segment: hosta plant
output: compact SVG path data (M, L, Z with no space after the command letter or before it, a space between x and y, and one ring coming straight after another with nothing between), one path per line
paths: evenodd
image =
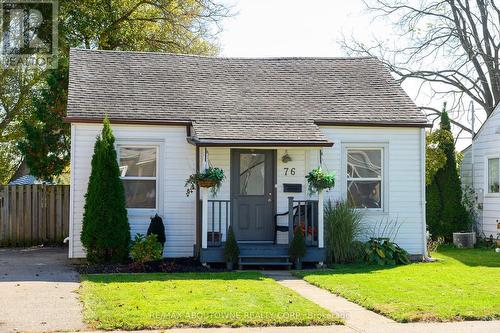
M387 265L405 265L410 263L410 258L408 252L403 249L393 242L386 238L371 238L367 243L366 241L364 250L365 254L365 261L370 264Z

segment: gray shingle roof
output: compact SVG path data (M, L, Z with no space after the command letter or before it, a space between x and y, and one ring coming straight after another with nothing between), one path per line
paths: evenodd
M155 53L96 51L72 49L70 57L70 76L68 106L68 119L75 121L79 119L98 120L107 115L111 120L134 121L188 121L193 123L194 139L293 141L326 141L316 123L375 124L415 126L424 126L427 122L423 114L395 81L381 62L374 58L263 58L259 59L206 57Z

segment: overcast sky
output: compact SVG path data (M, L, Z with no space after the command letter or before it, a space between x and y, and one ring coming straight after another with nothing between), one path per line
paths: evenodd
M372 20L372 16L364 10L363 0L227 0L227 3L232 4L237 14L233 17L226 19L223 24L223 31L219 37L222 56L237 57L272 57L289 56L334 57L347 55L338 44L344 34L348 37L353 36L363 41L369 42L376 35L378 39L389 38L394 29L390 23L382 20ZM402 85L410 97L416 100L418 85L410 83ZM468 135L459 141L457 149L465 148L471 142ZM421 96L416 102L421 105L429 103L428 96ZM441 105L443 101L434 101L434 106Z

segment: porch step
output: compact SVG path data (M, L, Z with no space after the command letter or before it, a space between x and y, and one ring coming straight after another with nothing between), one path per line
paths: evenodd
M239 266L290 266L293 264L289 262L244 262L239 264L241 265Z
M273 256L265 255L240 255L239 258L244 258L242 259L251 258L274 258L287 259L290 257L287 255L271 255Z
M241 270L246 266L254 266L265 267L275 267L280 266L289 268L292 264L288 255L279 253L276 253L276 249L273 251L267 251L267 253L263 253L262 251L257 251L250 253L243 254L239 256L238 265Z

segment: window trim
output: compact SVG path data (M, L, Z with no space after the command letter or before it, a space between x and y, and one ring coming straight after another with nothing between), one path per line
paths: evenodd
M345 200L347 200L348 194L348 186L347 188L348 181L352 180L354 179L347 176L347 172L348 150L377 150L381 151L381 178L360 178L367 181L372 180L381 181L381 208L356 208L356 209L372 213L387 213L389 210L389 192L388 185L389 165L388 160L389 144L384 141L380 142L348 142L342 143L342 159L341 164L342 178L341 176L342 184L342 194Z
M499 159L499 169L500 167L500 153L498 154L494 154L485 156L484 163L484 189L485 187L484 196L487 197L500 197L500 192L490 192L489 189L489 184L488 180L489 174L489 160L494 159ZM498 180L500 184L500 171L499 173L499 178Z
M155 212L159 211L159 203L160 205L159 196L159 187L160 171L159 167L160 153L160 145L156 144L152 144L146 143L142 144L138 143L118 142L116 143L117 159L118 165L120 168L120 148L154 148L156 151L156 177L125 176L120 176L121 180L155 180L155 207L153 208L125 207L128 211L145 212L151 211Z

